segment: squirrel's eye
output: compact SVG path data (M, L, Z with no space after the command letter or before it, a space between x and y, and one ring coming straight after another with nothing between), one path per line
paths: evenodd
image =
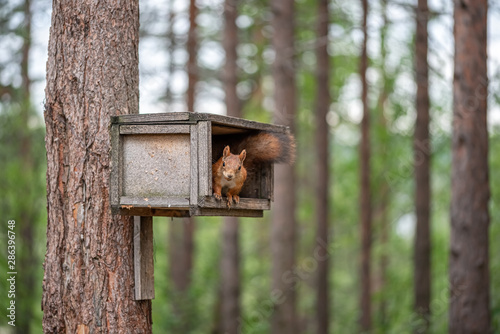
M225 162L223 162L222 166L225 167Z
M239 166L238 170L241 170L241 166Z

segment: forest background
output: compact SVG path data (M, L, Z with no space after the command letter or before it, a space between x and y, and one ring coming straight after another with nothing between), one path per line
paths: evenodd
M359 159L358 150L362 112L359 60L362 41L361 22L362 13L361 2L330 1L330 23L328 41L317 40L315 33L316 1L296 0L296 66L298 105L295 122L298 147L297 174L297 268L301 273L297 294L300 333L314 332L316 268L309 261L315 249L315 174L311 171L315 161L314 150L315 48L318 43L327 43L331 62L331 106L327 118L330 134L330 244L332 265L329 279L332 304L329 313L332 332L352 333L358 330L359 308ZM372 255L374 331L381 333L405 333L413 330L413 240L415 228L413 162L413 134L415 119L415 86L414 71L415 26L414 1L369 1L368 34L368 97L371 115L372 179L374 231ZM18 288L18 333L40 333L42 319L40 306L43 271L42 265L46 247L45 160L43 111L48 32L50 21L50 2L38 0L1 0L0 7L0 215L2 221L1 240L6 240L7 221L14 218L17 222L19 275ZM445 333L448 325L448 275L453 55L453 3L437 0L428 3L432 13L429 23L429 55L431 115L432 269L431 332ZM153 323L155 332L208 333L218 327L222 219L217 218L198 218L194 242L193 265L187 292L180 294L172 282L172 226L182 222L163 218L154 218L156 298L153 302ZM186 111L189 14L189 3L185 1L151 1L141 1L140 80L140 112ZM266 122L273 120L273 88L271 70L274 54L270 41L272 34L270 9L267 1L252 0L239 3L237 23L239 39L238 54L239 77L237 91L245 118ZM488 34L490 181L492 195L490 236L491 308L494 332L500 333L500 243L500 182L500 117L500 2L490 1ZM270 213L260 219L242 219L240 224L241 290L241 326L244 333L270 332L269 314L266 308L271 284L270 235ZM197 4L197 81L194 110L200 112L225 113L222 68L224 64L222 1L198 0ZM6 305L6 270L0 273L0 305ZM6 268L6 247L1 248L0 268ZM0 319L0 333L7 332L6 317ZM388 258L387 267L383 267L382 258Z

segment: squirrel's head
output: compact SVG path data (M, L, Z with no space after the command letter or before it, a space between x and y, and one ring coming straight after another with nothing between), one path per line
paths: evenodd
M246 157L246 150L243 150L239 155L231 154L229 145L224 148L222 160L222 171L224 178L229 181L235 178L236 175L240 172L243 167L243 163Z

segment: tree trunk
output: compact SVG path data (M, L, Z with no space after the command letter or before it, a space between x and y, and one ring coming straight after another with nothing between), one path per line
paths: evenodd
M366 74L368 61L367 52L367 30L368 0L362 0L363 14L362 29L364 37L362 47L360 71L362 90L361 97L363 105L363 116L361 126L360 161L361 166L360 171L361 184L360 193L361 233L361 289L360 302L361 316L360 318L361 330L367 332L371 330L372 323L371 300L371 257L372 217L370 179L370 115L367 97L368 93L368 88Z
M377 260L378 270L374 270L374 278L372 288L372 293L379 293L376 318L378 322L376 326L383 331L387 331L389 326L390 320L387 314L387 294L385 293L387 284L387 269L389 265L389 238L390 226L389 222L390 188L389 184L385 178L378 178L376 188L377 198L373 200L372 219L379 236L379 256ZM376 172L379 175L387 175L387 165L390 158L387 147L390 147L390 139L387 122L386 113L386 105L390 95L393 90L393 78L397 76L397 73L391 73L387 67L387 37L390 26L390 22L388 16L388 0L381 0L380 3L383 24L380 29L380 69L382 77L381 88L377 103L376 114L376 151L378 148L378 158L382 161L386 162L381 169Z
M31 80L29 76L29 59L31 48L31 25L32 21L31 6L31 0L24 0L24 21L22 54L21 65L22 88L23 94L23 98L26 101L30 101L31 84Z
M187 110L193 112L194 112L195 105L196 87L198 79L197 52L197 26L196 22L198 10L196 6L196 0L190 0L189 15L190 26L188 36L187 47L188 55L189 55L187 68L188 74L187 105ZM188 285L191 280L191 275L193 264L194 242L195 218L186 218L184 221L184 248L186 253L185 258L186 263L185 268L186 272L185 275L187 279Z
M170 266L174 285L177 291L184 292L189 286L191 279L191 274L193 263L194 241L194 236L195 222L194 218L184 218L181 225L177 220L172 222L170 233L173 234L170 238L170 252L179 255L176 257L171 256ZM190 25L187 44L186 48L189 56L187 65L188 79L188 85L186 93L186 105L188 111L194 111L195 95L195 88L198 80L197 71L197 48L196 33L197 27L196 22L197 8L194 0L190 0L189 17Z
M414 333L427 333L429 328L430 314L431 282L431 270L430 253L431 249L430 226L430 149L429 126L430 118L429 114L428 69L427 55L428 51L428 35L427 31L428 13L427 0L419 0L416 15L416 41L415 66L417 90L416 99L416 111L417 115L415 127L414 142L415 195L416 228L414 250L414 310L418 320L418 325L414 328Z
M487 18L488 4L487 0L468 1L455 1L454 14L455 56L453 97L452 171L451 188L451 211L450 268L449 272L450 288L449 333L491 333L489 286L489 219L488 203L490 198L488 160L487 99L488 89L487 66Z
M222 333L229 334L235 334L239 332L240 308L240 282L239 259L239 219L236 217L225 217L223 228L222 256L221 263L221 318ZM237 50L238 40L236 20L238 15L237 10L237 0L225 0L224 5L224 16L225 20L224 37L224 46L226 58L224 69L224 85L227 111L227 115L237 117L241 117L240 103L237 94L236 87L238 82L237 73Z
M329 128L326 120L330 105L329 80L330 67L328 50L329 8L327 0L320 0L318 6L317 29L317 43L316 53L317 63L316 76L317 88L316 111L316 138L317 169L316 172L317 180L315 196L316 200L317 229L316 240L322 240L328 245L329 235L329 229L328 225L329 217L328 203L329 175L329 156L328 152L329 142ZM318 334L327 334L329 327L329 289L328 285L329 271L329 259L327 257L318 262L317 285L317 298L316 303L317 313L316 317Z
M221 262L221 321L222 333L227 334L239 333L240 319L240 283L239 260L239 230L238 226L239 222L238 218L234 217L227 217L224 219L223 230L222 257Z
M167 72L168 74L166 86L165 100L168 108L173 103L175 98L172 91L173 75L176 70L176 62L174 58L174 53L177 47L176 33L174 27L176 19L176 10L173 1L168 1L168 24L167 33L168 55L169 55Z
M194 111L196 85L198 80L197 52L197 25L196 20L198 11L195 0L190 0L189 13L189 18L190 26L188 34L187 46L188 58L187 66L188 82L188 86L186 94L187 98L187 111Z
M170 276L174 292L183 292L188 289L189 281L187 266L187 256L185 226L186 222L190 219L175 219L170 221L169 232L169 238L168 242L169 248L169 260ZM181 309L180 311L181 305L175 305L178 310L178 314L180 317ZM182 302L180 303L175 302L174 304L182 304Z
M287 165L275 165L275 178L274 209L272 213L271 242L272 264L272 289L271 294L275 304L274 311L271 321L271 333L276 334L293 334L297 331L296 298L296 290L299 283L297 278L290 273L295 264L295 245L296 231L295 208L295 179L293 166ZM275 51L275 58L273 66L273 76L275 88L274 92L275 98L275 123L287 125L294 129L294 122L296 110L296 103L295 99L296 93L294 55L294 0L272 0L271 4L273 16L272 21L274 32L272 40L272 44Z
M23 184L24 192L27 194L37 193L35 189L38 183L37 167L32 156L33 151L32 142L33 138L32 133L29 129L29 122L32 111L30 98L31 82L29 75L29 59L31 48L31 23L32 19L31 10L31 0L24 0L24 19L22 32L23 42L21 53L21 72L22 84L20 93L21 117L23 128L20 132L21 138L20 142L21 146L20 154L21 154L23 174L26 180ZM25 208L21 213L19 227L21 231L23 246L23 250L19 254L19 271L24 274L19 277L20 283L19 296L22 301L19 305L18 312L27 320L16 322L15 333L30 333L31 323L33 315L33 292L35 288L35 283L36 269L39 264L35 255L35 246L33 232L35 228L35 222L38 222L40 209L30 203L24 203Z
M188 309L190 301L187 291L191 282L191 278L193 265L195 221L193 217L180 219L176 219L172 221L170 226L169 249L170 255L169 259L170 273L174 289L174 311L180 320L175 331L180 332L187 332L191 329L188 317ZM197 46L196 33L197 29L196 18L198 11L195 0L190 0L189 13L189 19L190 25L186 47L188 54L188 60L186 65L186 69L188 74L188 85L186 93L186 106L188 111L193 112L194 108L196 91L195 90L198 78L197 71ZM175 9L172 8L171 16Z
M55 0L53 4L47 71L46 102L45 106L47 165L47 208L48 212L47 249L44 266L43 297L43 329L45 333L119 333L124 332L151 333L151 301L134 301L133 241L133 223L131 217L112 215L109 200L110 158L110 115L138 113L139 83L138 63L139 1L103 2L84 0L71 3Z

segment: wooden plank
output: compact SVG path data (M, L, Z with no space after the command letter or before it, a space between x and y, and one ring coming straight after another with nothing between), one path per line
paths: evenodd
M125 125L120 125L120 134L124 135L137 134L174 134L189 133L189 129L190 125L186 124L166 124L162 125L150 124L129 124Z
M212 127L212 133L215 135L224 135L237 134L241 134L248 133L248 129L239 128L227 126L216 125Z
M230 210L270 210L270 199L245 198L240 198L240 203L236 204L232 203ZM213 196L207 196L199 200L199 206L202 208L213 208L227 210L226 198L224 196L221 201L217 201Z
M190 121L190 113L186 112L174 112L172 113L165 113L143 114L135 114L115 116L112 117L112 123L129 124L134 124L159 123L163 123L177 121Z
M120 208L127 209L127 206L136 207L162 208L171 208L175 209L184 208L189 208L189 198L171 197L154 197L150 198L140 197L122 196L120 199Z
M199 178L198 171L198 132L197 125L191 125L190 128L190 188L190 204L195 207L198 203L198 176Z
M120 147L119 126L115 124L111 126L110 136L111 142L111 164L110 187L110 200L112 206L119 206L120 186L120 175L119 171L120 167Z
M132 207L129 209L120 208L116 209L117 214L128 216L154 216L175 217L190 217L191 215L189 209L180 208L166 209L158 208L136 207Z
M263 164L262 167L261 172L261 176L260 180L261 184L261 197L269 199L272 199L273 185L273 174L274 166L270 164Z
M204 208L200 208L196 210L194 215L199 216L222 216L245 217L263 217L263 210L243 210L229 209L231 210L226 209Z
M192 120L203 121L210 121L215 124L225 126L229 126L246 129L253 130L257 130L274 132L287 133L290 131L288 126L270 124L257 122L235 117L225 116L215 114L201 113L192 113L191 118Z
M275 166L274 164L270 166L270 173L269 177L270 179L269 183L270 189L270 199L273 203L274 201L274 166Z
M152 217L146 217L134 216L134 266L135 288L135 300L149 300L154 299L155 295L154 288L154 272L153 249L153 238Z
M202 121L197 123L198 139L198 171L199 177L198 181L199 191L199 196L211 196L211 184L212 180L211 171L212 158L211 141L211 122L207 121Z

